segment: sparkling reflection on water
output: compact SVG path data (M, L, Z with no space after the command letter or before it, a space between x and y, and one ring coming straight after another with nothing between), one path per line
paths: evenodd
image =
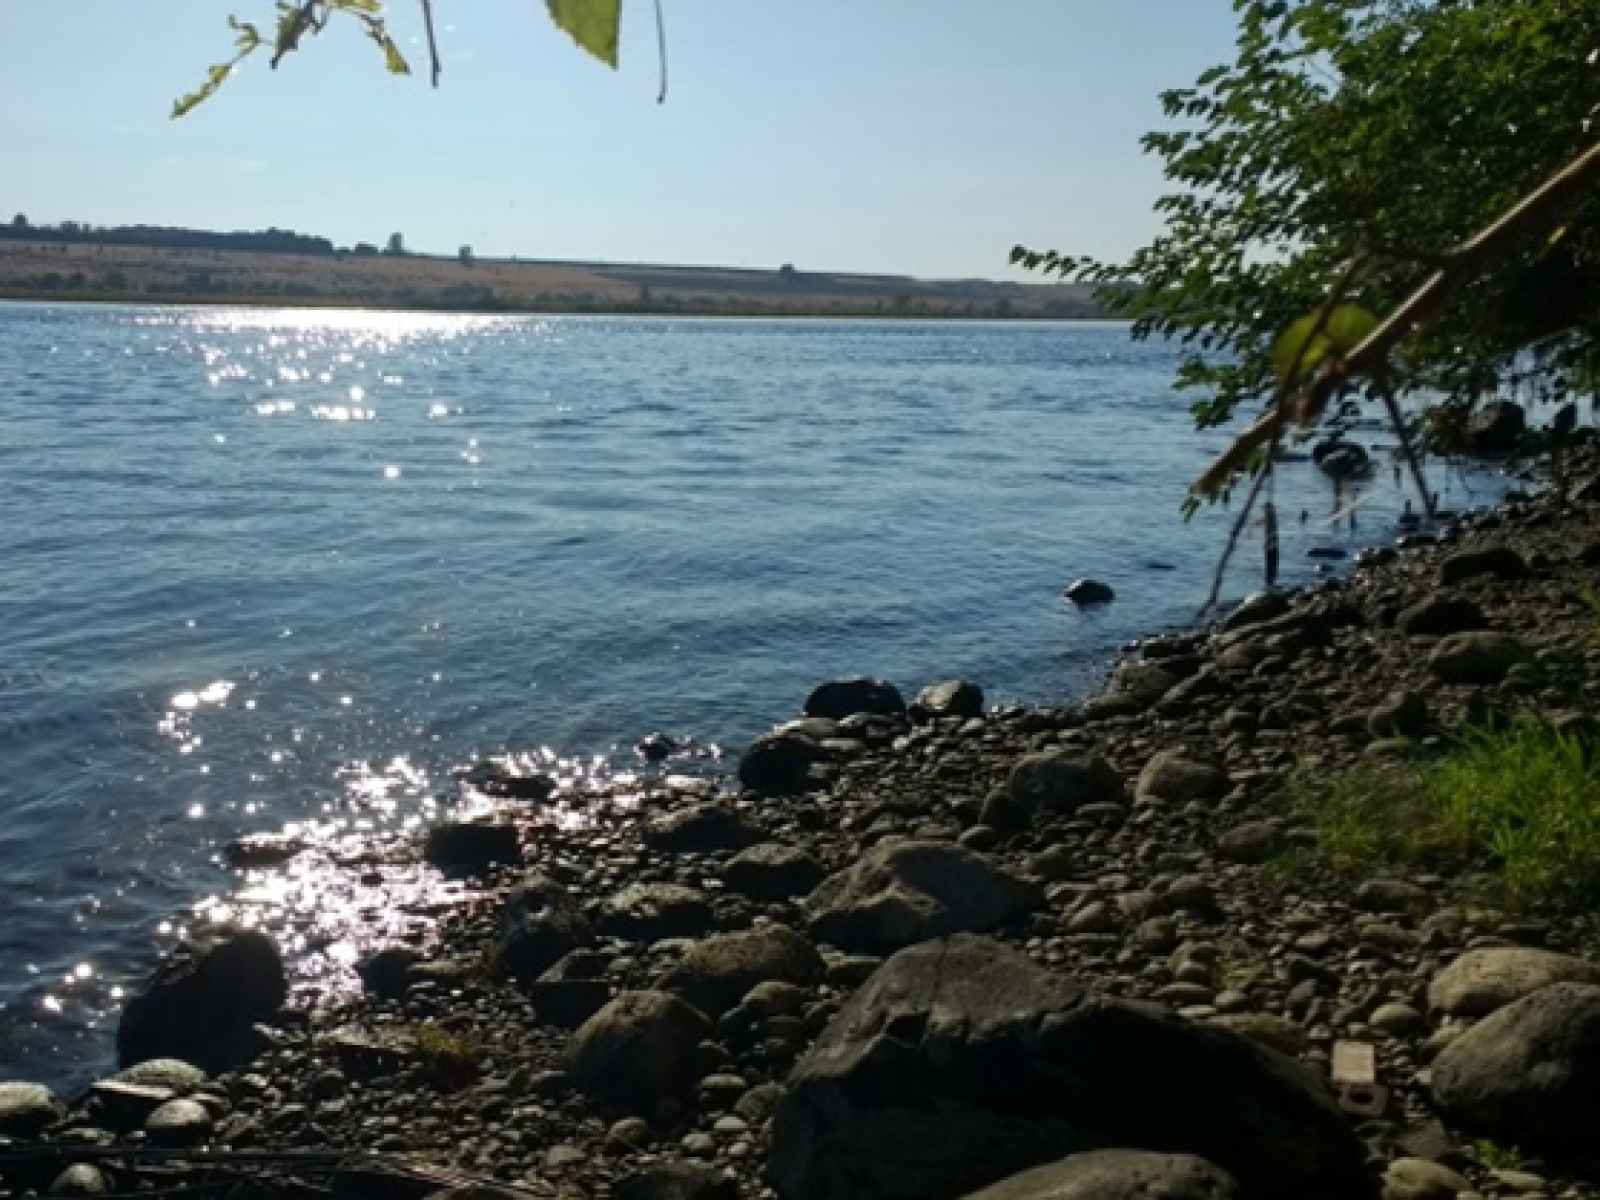
M838 674L879 673L910 689L955 674L981 681L994 701L1060 699L1083 691L1121 640L1189 619L1206 585L1228 513L1179 518L1180 485L1227 435L1195 435L1168 389L1173 359L1161 347L1131 346L1120 327L579 319L0 305L0 476L8 502L0 539L0 885L10 904L0 932L0 1073L73 1083L106 1063L117 1000L188 921L223 916L267 925L287 940L303 993L350 986L350 964L371 944L425 932L460 887L412 864L402 848L434 816L488 804L459 774L486 754L519 753L564 784L548 820L577 822L639 793L629 744L652 728L696 737L707 750L674 770L709 771L718 752L793 712L810 683ZM1310 578L1309 546L1352 547L1391 528L1400 500L1387 485L1367 489L1354 525L1308 468L1279 480L1279 511L1310 516L1284 528L1287 573ZM307 847L281 869L229 873L221 855L232 838L286 831ZM1097 614L1066 610L1058 590L1080 573L1109 578L1120 599ZM1491 489L1439 469L1433 483L1458 507L1488 500ZM1253 555L1244 554L1232 593L1255 587Z

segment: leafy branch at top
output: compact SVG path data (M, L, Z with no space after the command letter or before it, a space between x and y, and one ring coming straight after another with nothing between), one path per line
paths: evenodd
M210 67L200 86L174 103L172 117L183 117L211 98L242 64L260 51L269 51L269 65L276 70L285 57L302 47L305 38L322 33L334 17L349 17L382 52L387 70L396 75L410 75L410 65L389 30L382 0L277 0L277 20L270 37L256 24L230 15L228 23L235 36L233 57ZM614 69L618 65L621 0L546 0L551 20L585 50ZM438 85L442 69L431 0L418 0L434 86ZM657 0L657 22L661 31L662 99L665 95L665 43L660 4Z

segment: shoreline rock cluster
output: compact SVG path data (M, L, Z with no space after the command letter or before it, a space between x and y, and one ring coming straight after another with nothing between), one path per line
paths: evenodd
M338 1194L451 1195L452 1170L485 1180L472 1196L846 1200L979 1197L983 1200L1600 1198L1600 965L1583 956L1577 911L1493 912L1459 880L1426 874L1352 880L1315 865L1275 871L1283 851L1315 847L1316 828L1282 802L1286 775L1299 765L1332 772L1510 707L1577 721L1600 700L1600 640L1583 593L1600 562L1600 453L1571 462L1569 495L1522 499L1434 538L1412 537L1313 591L1254 598L1212 628L1147 638L1114 667L1107 690L1074 708L987 710L978 687L953 680L906 701L883 680L836 681L813 692L802 716L757 739L740 763L738 791L662 776L635 813L601 809L586 827L540 824L536 793L489 825L435 829L423 852L481 880L490 898L452 915L438 953L397 944L363 963L364 997L312 1012L283 1009L281 965L260 936L224 931L163 966L123 1016L123 1069L68 1103L32 1083L0 1083L0 1192L73 1195L201 1182L283 1151L392 1154L435 1173L361 1192L351 1165ZM288 1195L295 1167L282 1164L249 1195Z

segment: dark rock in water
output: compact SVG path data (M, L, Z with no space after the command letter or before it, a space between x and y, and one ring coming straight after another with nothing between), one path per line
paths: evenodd
M1071 812L1087 804L1109 802L1120 803L1125 797L1124 781L1106 761L1098 755L1085 756L1066 751L1045 751L1023 757L1014 767L1008 780L1008 792L1027 811L1040 809Z
M674 739L662 733L656 732L648 735L635 744L634 750L637 755L648 762L662 762L681 749L680 744Z
M1440 636L1488 628L1488 621L1480 606L1469 600L1446 596L1434 596L1413 605L1400 613L1398 623L1401 630L1409 636Z
M1495 457L1516 453L1526 432L1526 413L1522 406L1510 401L1500 400L1479 406L1470 416L1464 436L1465 453L1478 456Z
M816 857L801 849L777 843L763 843L742 851L728 863L722 874L723 883L730 891L762 901L782 901L809 894L826 876L826 869Z
M49 1088L39 1084L23 1082L0 1082L0 1136L11 1138L32 1138L38 1136L43 1130L66 1116L66 1108Z
M892 684L881 679L866 677L854 677L824 683L812 691L805 704L804 713L807 717L819 717L840 720L855 714L869 714L887 716L904 716L906 705L898 689Z
M568 954L593 942L594 932L575 901L559 883L540 873L534 872L525 876L507 895L501 914L498 947L507 972L515 979L525 982L535 980Z
M949 680L923 689L914 700L909 711L913 720L923 722L945 718L980 718L984 711L984 692L976 685L963 680Z
M498 758L477 762L466 774L466 781L491 796L538 801L546 800L557 788L556 780L542 774L525 772L513 763Z
M1102 1150L1073 1155L1060 1161L1022 1173L968 1195L964 1200L1243 1200L1237 1184L1229 1175L1204 1160L1193 1156L1126 1150Z
M1108 584L1089 578L1081 578L1071 583L1064 589L1063 594L1068 601L1081 607L1107 604L1114 600L1115 592Z
M742 850L766 840L767 834L741 813L725 804L712 801L687 806L651 820L644 829L644 842L654 849L670 853L711 853Z
M422 959L416 950L407 946L388 946L377 951L358 964L357 972L368 994L381 999L397 999L404 995L410 983L410 972Z
M849 869L823 882L806 901L811 931L818 939L853 953L884 954L914 943L959 932L988 930L1032 911L1044 901L1039 886L1010 874L988 857L947 842L895 841L877 844Z
M1419 738L1427 733L1431 725L1431 718L1426 698L1416 692L1400 691L1393 693L1369 712L1366 722L1367 730L1376 738Z
M448 872L477 873L496 865L514 864L523 860L518 829L513 824L497 822L462 821L442 823L429 829L424 842L423 856L426 863Z
M1444 587L1478 577L1487 576L1505 580L1519 580L1527 578L1531 573L1528 563L1519 552L1507 545L1457 551L1445 557L1439 566L1439 582Z
M1522 642L1509 634L1490 632L1463 632L1444 637L1434 648L1429 658L1429 667L1434 676L1447 683L1475 685L1490 685L1500 683L1516 664L1528 660L1529 652Z
M124 1067L153 1058L174 1057L213 1070L233 1065L258 1048L252 1026L273 1017L288 997L287 982L282 957L272 940L257 930L223 928L205 931L174 949L157 968L147 984L124 1005L117 1033L118 1060Z
M710 1167L688 1162L667 1161L648 1166L620 1181L612 1193L613 1200L740 1200L740 1189L736 1181Z
M623 992L587 1021L572 1038L566 1054L573 1082L585 1093L644 1116L653 1113L663 1099L690 1099L702 1074L700 1043L714 1037L714 1028L703 1014L677 997L662 991Z
M1358 444L1335 439L1331 439L1318 444L1312 453L1313 462L1328 477L1339 481L1361 478L1372 474L1373 466L1369 453Z
M769 1175L784 1200L938 1200L955 1197L1064 1156L1097 1149L1150 1149L1200 1156L1233 1175L1252 1200L1368 1200L1377 1192L1364 1168L1366 1153L1320 1080L1300 1064L1227 1030L1189 1023L1156 1006L1092 996L1077 983L1041 969L1020 952L986 938L956 937L912 947L894 956L851 998L793 1071L774 1118Z
M1433 1064L1433 1096L1446 1120L1469 1131L1531 1150L1593 1152L1600 1123L1600 985L1559 982L1541 989L1485 1017L1445 1047Z
M1286 615L1290 610L1289 598L1277 592L1260 592L1247 597L1222 621L1222 629L1229 632L1261 624Z
M757 984L774 981L804 986L820 983L825 969L820 955L808 940L784 926L772 925L710 937L696 943L660 980L660 990L678 995L708 1016L717 1017L737 1005Z
M284 835L258 834L239 838L226 844L223 849L224 860L230 868L237 870L264 869L281 865L297 856L307 848L304 840Z
M601 905L597 926L602 934L635 941L652 942L670 938L701 936L715 925L715 915L703 893L681 885L639 883L624 888Z
M1342 560L1348 557L1348 552L1342 548L1334 547L1314 547L1306 552L1306 557L1311 559L1335 561Z
M774 795L789 795L805 791L810 784L810 767L823 759L823 752L814 740L791 733L769 733L755 739L741 757L738 770L739 780L743 786L753 791Z

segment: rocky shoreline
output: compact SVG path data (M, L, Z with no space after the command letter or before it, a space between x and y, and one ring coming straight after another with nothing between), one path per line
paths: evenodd
M1584 593L1600 565L1600 452L1582 450L1567 465L1573 486L1367 556L1351 575L1294 595L1254 599L1211 629L1148 639L1117 665L1107 691L1075 708L988 711L970 683L931 688L911 703L877 680L819 687L801 719L757 740L742 760L740 789L660 775L633 810L601 803L581 826L552 819L545 782L509 771L479 780L508 806L494 822L436 827L420 850L430 861L476 880L481 897L449 917L439 951L396 945L364 963L361 999L311 1012L287 1009L283 963L264 936L224 931L168 961L123 1014L118 1051L128 1068L66 1101L31 1083L0 1083L0 1194L419 1195L826 1200L932 1197L1214 1200L1600 1197L1600 975L1575 908L1497 913L1465 879L1426 874L1353 879L1319 862L1316 825L1283 799L1290 770L1329 772L1422 745L1486 712L1528 708L1577 727L1600 699L1600 638Z

